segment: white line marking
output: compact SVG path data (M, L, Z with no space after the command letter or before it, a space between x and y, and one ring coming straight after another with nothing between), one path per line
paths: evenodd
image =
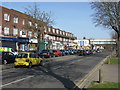
M14 83L19 82L26 79L33 77L35 76L28 76L28 77L20 79L17 80L6 84L0 86L1 87L3 87Z
M62 67L60 66L53 69L58 69Z

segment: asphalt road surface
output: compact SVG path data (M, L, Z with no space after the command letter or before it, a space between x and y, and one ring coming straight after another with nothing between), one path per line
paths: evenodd
M82 56L73 55L57 57L53 58L47 62L46 61L46 65L44 67L40 66L34 66L31 68L26 68L22 67L18 68L13 68L6 70L2 71L2 86L1 84L0 88L67 88L72 88L77 87L76 84L78 82L93 68L103 59L107 56L111 54L111 52L105 51L107 52L97 53L92 55Z

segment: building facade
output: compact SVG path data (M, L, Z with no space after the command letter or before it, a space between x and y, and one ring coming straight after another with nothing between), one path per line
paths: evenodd
M76 42L78 46L78 49L98 49L96 48L103 49L111 49L115 48L116 44L116 40L114 39L80 39L73 41Z
M38 40L37 38L38 34L32 27L38 28L37 27L37 23L33 22L29 16L25 14L15 10L6 8L4 7L0 7L0 36L3 48L4 47L10 47L14 49L15 50L20 50L24 51L27 50L37 50ZM39 40L40 42L40 49L44 49L48 48L53 49L63 49L65 45L72 44L73 44L75 39L77 39L72 33L61 30L57 28L51 27L53 26L48 26L45 24L42 29L44 31L40 36L41 39ZM40 20L39 22L41 22ZM44 23L43 21L42 23Z

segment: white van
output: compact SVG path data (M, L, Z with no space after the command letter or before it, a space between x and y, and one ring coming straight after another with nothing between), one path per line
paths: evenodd
M0 52L11 52L15 55L19 54L17 53L19 52L15 52L12 48L6 47L0 47Z

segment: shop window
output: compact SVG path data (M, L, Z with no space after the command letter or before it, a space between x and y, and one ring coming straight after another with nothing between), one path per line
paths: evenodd
M13 29L13 34L15 37L18 33L18 29Z
M9 21L10 21L10 15L6 14L4 14L4 20Z
M18 23L18 17L14 17L13 20L14 23Z
M9 28L8 27L4 27L4 33L5 35L9 35Z

